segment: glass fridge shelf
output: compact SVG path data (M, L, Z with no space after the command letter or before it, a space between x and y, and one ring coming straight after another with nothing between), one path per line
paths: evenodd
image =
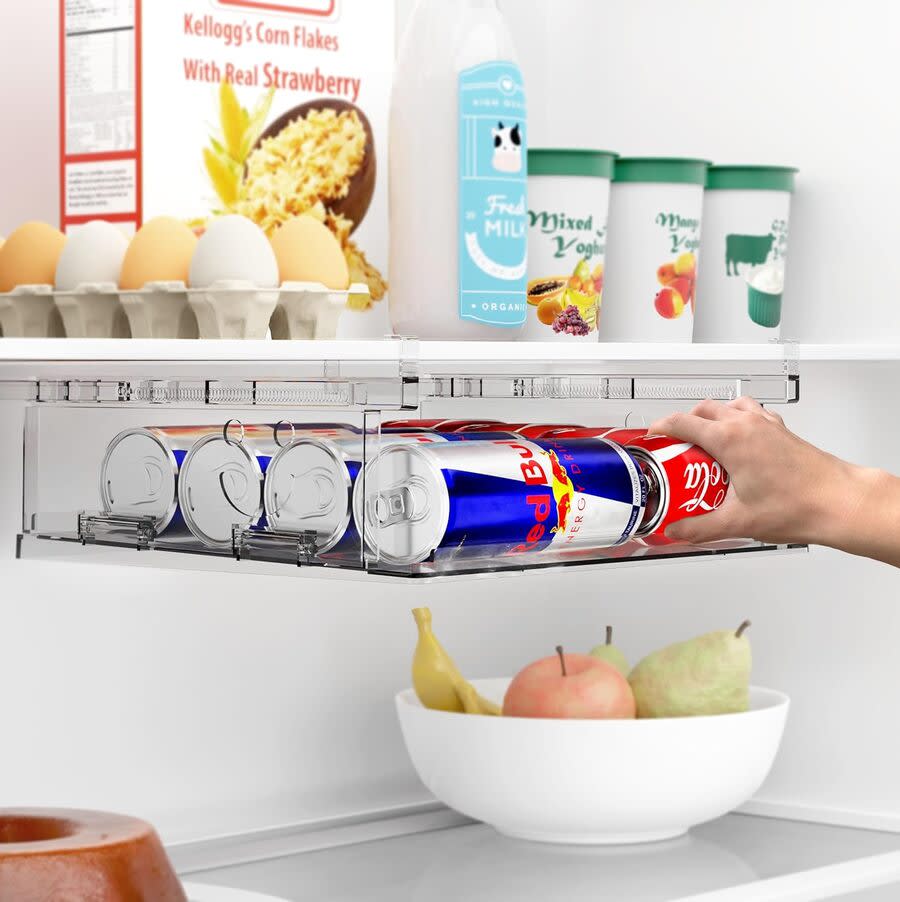
M699 345L607 344L564 346L530 343L421 342L393 339L353 342L254 342L6 340L0 342L0 399L52 404L121 406L278 408L284 406L319 408L411 410L430 400L463 399L585 401L624 400L692 401L712 398L727 401L744 395L765 403L792 403L799 399L798 347L790 343L751 345Z

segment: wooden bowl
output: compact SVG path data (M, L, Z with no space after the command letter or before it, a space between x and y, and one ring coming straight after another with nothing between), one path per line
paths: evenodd
M323 201L330 210L347 218L353 223L353 232L360 225L370 206L375 189L377 164L373 130L370 121L363 111L351 102L332 98L319 98L296 106L272 122L263 132L254 149L259 148L264 140L275 137L290 124L298 119L306 117L311 110L332 109L339 113L355 110L366 132L366 141L363 160L360 168L350 180L347 197L331 201Z

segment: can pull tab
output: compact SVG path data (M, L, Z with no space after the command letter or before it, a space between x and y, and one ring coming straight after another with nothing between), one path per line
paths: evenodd
M299 473L291 473L290 488L286 496L280 497L277 490L274 495L276 515L280 514L286 505L291 505L296 509L292 512L299 520L328 515L336 506L338 499L338 491L331 472L325 467L314 467Z
M405 523L419 522L427 516L427 489L424 480L412 476L407 484L393 486L371 496L368 503L370 519L380 528Z

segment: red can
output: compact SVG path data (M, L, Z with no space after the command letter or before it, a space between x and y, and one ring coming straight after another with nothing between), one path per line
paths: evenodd
M568 435L568 431L577 429L580 427L570 425L552 424L503 423L498 426L503 432L511 432L529 439L538 439L565 432L567 437L574 437ZM492 432L497 428L498 424L486 424L466 428L460 431L469 432Z
M727 495L730 480L728 474L720 464L698 446L668 437L646 434L627 440L627 450L638 462L648 481L648 502L643 522L636 535L651 545L672 543L664 536L667 527L678 521L712 512L721 506ZM623 443L621 439L609 434L609 439Z
M493 431L498 430L507 431L499 421L485 420L458 420L436 419L410 419L389 421L382 424L382 429L399 430L424 430L450 433L470 431Z
M599 426L597 427L560 427L555 431L547 436L554 438L576 439L603 438L624 445L629 444L632 440L645 437L648 429L631 429L624 427Z

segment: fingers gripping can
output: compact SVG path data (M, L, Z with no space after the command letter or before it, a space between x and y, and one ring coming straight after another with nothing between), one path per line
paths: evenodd
M636 535L651 544L669 544L673 541L665 537L665 530L674 523L684 519L709 513L719 508L726 498L730 485L729 475L719 463L698 446L668 437L649 434L628 439L627 450L639 463L648 481L648 502L644 520Z
M356 522L364 525L367 546L383 560L400 565L426 561L440 548L494 555L509 555L613 546L628 539L640 525L646 501L646 481L634 460L617 444L602 441L540 442L516 439L390 447L382 451L366 468L366 478L357 482L353 502Z

